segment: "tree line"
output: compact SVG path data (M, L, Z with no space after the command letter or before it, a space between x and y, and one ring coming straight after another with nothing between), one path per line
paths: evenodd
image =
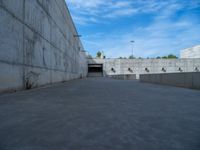
M165 56L159 56L153 58L155 59L178 59L178 57L176 55L170 54ZM141 57L136 57L132 55L128 57L118 57L118 59L153 59L149 57L145 58ZM98 51L96 54L96 58L101 58L105 59L107 57L102 53L104 52ZM90 55L88 55L88 58L94 58Z

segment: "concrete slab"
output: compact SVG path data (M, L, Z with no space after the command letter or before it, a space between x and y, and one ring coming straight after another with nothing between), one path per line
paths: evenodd
M39 1L26 0L25 3L25 20L24 22L29 25L29 27L38 33L43 37L49 41L50 41L51 27L51 20L49 15L48 17L48 15L44 9L45 9L45 7L41 7L40 3L37 2Z
M31 30L30 29L25 27L25 34L24 38L26 54L26 64L28 65L44 67L51 67L51 54L54 52L51 52L51 47L49 43L36 33Z
M140 75L140 80L141 82L145 82L161 84L175 86L189 88L200 89L200 73L198 72L187 72L183 73L174 73L156 74L146 74Z
M0 0L0 6L1 6L11 13L13 15L18 18L18 19L23 20L23 10L24 0L17 0L17 3L13 4L13 0Z
M195 90L150 84L142 83L135 81L118 80L103 78L90 78L82 80L76 80L46 88L37 89L10 94L4 94L0 96L0 150L36 150L92 150L131 150L136 149L143 150L186 150L190 149L195 150L200 150L200 145L199 141L200 137L200 99L200 92Z
M23 63L23 26L19 21L14 19L13 16L6 11L0 7L0 47L0 60L7 61L5 62L19 63Z
M17 66L13 64L1 63L0 64L0 68L4 68L1 70L0 71L0 92L6 91L13 90L13 86L14 88L15 89L22 89L23 87L23 68L21 66Z
M32 88L40 86L47 84L53 83L52 82L52 70L38 67L39 68L35 67L26 67L26 83L27 81L30 87L31 85L31 89ZM57 82L61 81L63 80L59 80Z
M193 87L193 73L189 74L190 73L186 74L188 73L184 74L184 87L191 88ZM199 79L200 81L200 78ZM199 84L200 86L200 83ZM200 90L200 87L199 88Z
M200 73L193 73L193 87L196 88L200 89Z

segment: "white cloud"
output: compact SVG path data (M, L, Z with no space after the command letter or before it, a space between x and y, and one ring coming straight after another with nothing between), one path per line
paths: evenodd
M78 18L81 20L85 20L85 18L89 18L87 16L99 18L97 20L104 18L108 18L106 17L112 18L120 16L129 16L136 12L136 9L132 8L132 3L131 1L127 1L117 0L118 1L110 0L111 1L105 0L86 0L88 1L82 0L66 0L67 4L68 4L72 14L73 19L74 18ZM84 21L85 24L86 22L89 24L91 23L90 17L88 20L89 21ZM82 24L82 21L76 23L81 24ZM82 17L83 19L81 19Z
M86 17L74 16L73 18L74 22L77 22L82 25L85 25L89 23L98 23L98 20L96 18L92 17Z
M200 43L200 35L199 37L200 29L200 23L194 25L194 20L180 20L175 22L168 20L162 20L164 19L159 20L156 18L154 22L148 26L144 28L140 27L136 29L132 29L130 32L126 32L120 36L116 36L116 34L112 34L108 35L97 34L96 37L94 35L92 38L88 37L86 41L84 41L88 48L96 51L100 50L104 50L106 56L110 58L127 57L131 55L131 45L130 41L135 39L134 48L134 55L138 57L150 57L161 56L166 55L171 53L174 54L179 55L180 50ZM92 44L87 41L93 40Z
M171 19L176 12L180 10L187 10L195 8L200 7L200 1L198 0L187 1L187 4L179 0L168 0L166 1L148 0L91 0L66 0L68 3L74 19L76 24L86 25L90 24L100 24L103 26L106 21L112 24L113 20L123 17L130 16L134 18L134 15L141 14L153 14L153 22L148 24L144 27L137 27L137 28L129 26L128 30L120 29L116 32L111 30L109 34L100 32L94 33L90 35L84 35L83 42L87 49L94 54L99 50L103 50L108 57L112 57L127 56L131 55L131 46L130 41L135 39L134 50L134 55L144 57L151 57L161 55L165 55L171 53L178 55L180 50L200 43L200 24L198 19L186 14L175 21Z
M168 33L170 29L169 30L165 29L164 30L160 29L156 30L146 30L145 28L134 32L134 30L132 34L128 33L118 39L113 41L112 42L110 38L108 38L104 41L101 42L104 43L104 44L102 48L108 56L109 57L130 56L131 54L131 44L129 41L133 39L135 40L134 47L134 55L138 57L152 57L170 54L171 53L178 55L179 55L179 51L184 48L186 48L200 43L199 37L200 29L200 24L199 24L194 27L190 25L184 28L182 32L181 32L176 35ZM134 36L134 33L137 35L138 32L143 32L142 36ZM96 43L100 43L100 40L99 42Z
M119 1L115 3L112 3L112 8L119 8L126 7L130 7L132 3L129 1Z
M181 9L189 9L193 8L198 7L200 6L200 1L198 0L187 1L187 3L181 2L177 0L158 1L156 0L133 0L135 1L129 0L77 0L66 0L67 4L68 4L72 14L73 19L74 18L79 18L80 21L77 20L76 24L83 24L83 20L84 20L84 24L89 23L87 24L94 23L94 22L92 18L96 18L96 20L108 19L112 18L116 18L120 17L133 15L141 13L158 13L162 12L162 14L159 19L167 17L177 11Z
M128 8L124 9L116 10L104 16L106 18L113 18L123 16L129 16L133 15L133 14L138 12L138 10L136 9L131 8Z
M80 9L84 8L82 9L87 8L96 8L103 4L105 4L105 1L103 0L66 0L67 3L71 4L75 7Z

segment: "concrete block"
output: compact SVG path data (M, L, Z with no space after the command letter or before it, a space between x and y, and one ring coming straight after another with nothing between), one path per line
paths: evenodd
M37 0L37 1L44 11L49 15L50 15L50 8L52 4L52 1L50 0Z
M23 1L25 0L17 0L15 1L11 0L0 0L0 5L11 13L16 17L21 20L23 20L23 4L24 6Z
M66 6L66 2L63 0L55 0L57 5L58 5L58 7L60 10L63 16L63 17L67 18L67 12L66 14L67 11Z
M145 82L149 81L148 78L149 76L142 74L140 74L140 78L139 76L140 81Z
M55 23L52 23L51 26L51 36L50 34L51 37L50 42L56 47L63 51L64 51L64 47L63 49L64 46L63 45L62 47L64 38L58 27Z
M1 8L0 9L0 44L0 60L7 61L5 62L19 63L23 63L23 25L7 12Z
M51 47L51 61L52 69L64 70L63 66L61 65L63 65L62 62L62 58L63 52L52 46Z
M26 64L28 65L44 67L51 67L51 57L50 52L51 54L50 44L40 36L40 35L33 31L28 28L25 28L25 34L24 39L26 55Z
M175 86L182 87L198 89L200 89L200 72L193 72L189 73L176 73L158 74L146 74L140 75L140 81L142 82L146 82L162 84Z
M156 74L155 73L154 83L160 83L161 82L161 78L160 75Z
M172 74L165 74L167 78L167 83L165 84L172 85L183 87L185 86L185 80L184 82L185 78L185 75L182 73L176 73Z
M28 86L28 88L33 88L43 85L50 84L51 82L51 70L41 68L33 67L26 67L26 76L25 74L26 79L26 83Z
M70 25L71 20L69 21L68 19L68 25L66 19L66 17L65 19L62 13L61 8L60 9L59 5L62 5L57 3L62 3L62 1L60 1L56 2L55 0L51 2L50 5L50 15L52 18L54 23L55 21L56 25L62 33L62 34L66 36L65 33L66 33L65 30L65 25L67 28L67 25L70 29L71 32L73 29L72 27L71 29L71 23ZM57 13L54 13L55 12Z
M54 83L59 82L66 81L66 73L65 72L57 71L52 70L52 82ZM69 74L69 79L71 79L71 77Z
M32 29L41 34L43 37L49 41L50 41L51 25L50 17L48 15L43 9L40 5L36 0L26 0L25 5L25 23L29 25Z
M3 63L0 63L0 69L1 67L0 76L0 92L6 91L9 90L18 90L23 88L23 68L20 66Z
M121 75L111 75L107 76L109 77L120 80L135 80L136 79L136 75L134 74L123 74Z
M200 72L196 73L192 73L193 77L193 88L200 89Z
M188 88L192 88L193 86L193 73L184 73L184 87Z

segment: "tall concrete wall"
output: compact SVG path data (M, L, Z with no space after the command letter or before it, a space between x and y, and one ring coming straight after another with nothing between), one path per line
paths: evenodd
M146 82L158 84L170 85L174 86L183 87L187 88L200 89L200 72L195 72L189 73L189 72L187 73L175 73L157 74L146 74L140 75L140 81L142 82Z
M81 77L85 77L87 72L87 61L84 53L82 53L83 47L79 38L73 36L78 34L72 20L64 0L0 0L0 73L0 91L15 89L29 88L47 84L75 79Z
M103 66L104 76L109 75L107 76L114 75L127 75L136 74L136 78L139 79L139 75L142 74L161 73L166 73L185 72L195 72L200 71L200 59L88 59L88 63L91 64L103 64Z

